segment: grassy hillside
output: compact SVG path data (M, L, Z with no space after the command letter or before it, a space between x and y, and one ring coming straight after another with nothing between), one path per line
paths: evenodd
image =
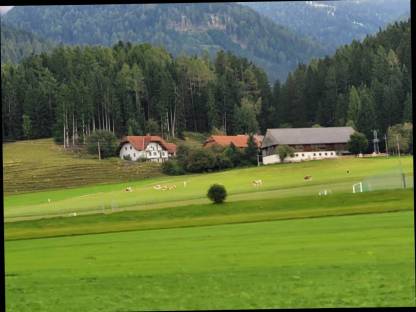
M5 242L6 299L7 311L98 311L102 312L117 311L278 308L415 306L413 216L411 211L403 212L242 224L91 235Z
M52 139L39 139L41 140L22 141L3 144L4 194L8 194L24 192L30 192L47 189L52 189L65 188L85 185L110 183L130 181L161 175L160 164L131 162L123 161L117 158L101 160L83 155L82 157L74 153L65 152L62 147L53 143Z
M319 191L326 189L333 194L342 193L351 193L353 184L375 176L374 180L389 187L401 188L401 182L399 178L399 162L397 157L383 158L360 159L352 157L333 160L313 161L294 164L279 164L275 165L231 170L209 174L198 174L172 177L168 176L114 184L88 186L70 189L54 190L17 195L6 196L4 212L6 221L57 216L66 216L70 213L75 212L82 214L129 210L146 210L208 203L206 193L210 185L214 183L224 184L229 195L228 201L254 200L309 195L317 195ZM408 175L408 186L412 186L412 157L401 157L404 172ZM176 185L176 189L168 191L154 190L155 185ZM257 189L250 183L255 179L263 179L263 186ZM396 178L390 186L387 182L389 177L382 176L394 172ZM303 181L306 175L312 175L312 181ZM132 186L132 192L125 192L126 186Z

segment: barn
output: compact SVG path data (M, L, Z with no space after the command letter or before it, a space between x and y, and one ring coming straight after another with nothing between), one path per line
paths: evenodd
M297 161L330 158L338 157L337 155L348 153L346 145L354 131L353 127L320 127L318 128L290 128L268 129L262 143L261 147L264 164L280 162L279 158L276 154L276 148L280 145L287 145L291 147L295 150L295 155L288 160L291 161Z
M122 139L119 146L119 155L121 159L129 159L135 161L140 159L155 162L163 162L176 155L176 144L168 143L159 136L145 135L147 136L127 136Z

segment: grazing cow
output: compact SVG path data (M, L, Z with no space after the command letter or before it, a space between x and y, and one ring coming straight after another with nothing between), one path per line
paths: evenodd
M259 180L253 180L252 183L253 186L258 187L262 185L263 183L261 179Z
M183 184L185 188L187 185L187 181L184 181Z
M155 190L160 190L162 188L160 184L157 185L153 187Z
M305 181L312 180L312 176L305 176L304 179Z
M71 215L69 216L74 216L74 217L78 215L76 214L78 213L74 212L69 214Z
M52 202L51 201L48 197L48 203Z
M168 188L169 190L176 189L176 185L171 185L173 186L168 186Z
M161 187L161 191L162 189L163 191L168 190L168 186L165 185Z
M347 170L347 174L349 174L349 170Z
M130 186L126 188L125 191L128 192L132 192L132 188Z

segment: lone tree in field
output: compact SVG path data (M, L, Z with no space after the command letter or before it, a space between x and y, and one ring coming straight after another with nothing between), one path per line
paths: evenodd
M276 150L277 153L279 157L281 162L285 162L284 161L288 156L293 157L294 155L294 149L287 145L279 145Z
M108 157L115 156L117 145L117 140L115 136L112 132L103 130L99 130L92 133L87 139L87 147L88 153L92 154L97 155L99 154L102 159Z
M365 135L361 133L358 132L354 132L350 137L350 139L347 144L347 148L351 153L356 155L360 153L362 153L366 151L368 146L368 141Z
M211 200L216 204L218 204L224 202L225 198L226 198L227 194L225 187L222 185L217 184L213 184L209 189L207 195L207 197Z

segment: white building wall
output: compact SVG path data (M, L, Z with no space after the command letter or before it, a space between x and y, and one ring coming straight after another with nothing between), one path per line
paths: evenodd
M135 161L139 159L145 159L156 162L161 162L167 160L169 157L168 151L164 150L162 146L154 142L150 142L147 147L145 151L137 151L131 143L126 143L121 147L119 155L122 160L126 156L130 156L131 160Z
M337 158L337 155L335 151L315 151L313 152L296 152L294 153L294 157L288 157L283 161L286 162L298 162L311 160L330 159ZM270 164L279 163L281 162L279 156L275 154L274 155L264 156L263 159L263 164L266 165Z

